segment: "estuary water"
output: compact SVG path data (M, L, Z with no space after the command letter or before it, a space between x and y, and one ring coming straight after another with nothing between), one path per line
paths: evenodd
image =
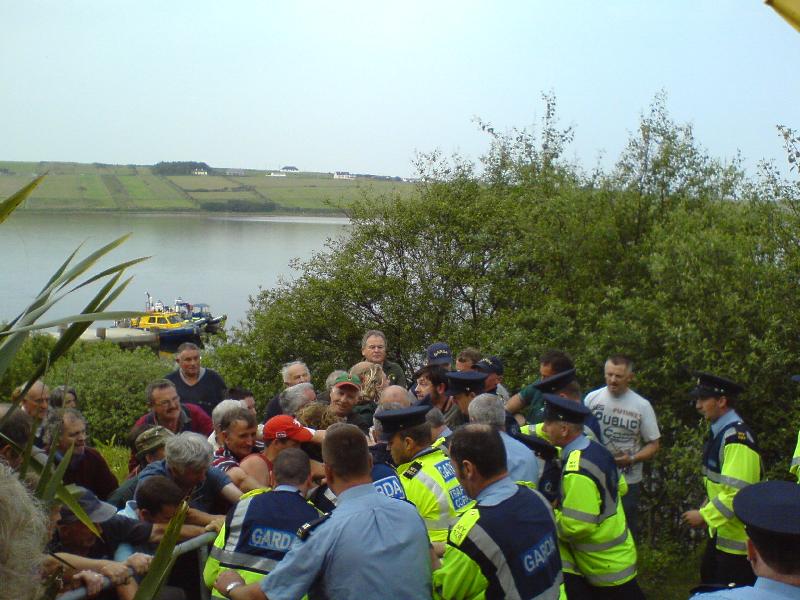
M164 214L46 214L18 211L0 226L0 322L12 318L28 305L68 255L84 241L78 259L129 231L134 234L89 273L96 273L106 267L142 256L153 257L128 269L125 275L134 275L133 281L111 307L117 310L143 310L147 293L169 305L179 296L188 301L209 303L214 314L227 313L229 327L244 318L249 307L248 296L257 294L260 288L271 288L282 278L291 278L298 273L289 265L293 259L305 260L324 248L326 240L348 235L348 219L332 217L291 217ZM79 312L99 288L95 283L91 292L71 294L46 314L55 317Z

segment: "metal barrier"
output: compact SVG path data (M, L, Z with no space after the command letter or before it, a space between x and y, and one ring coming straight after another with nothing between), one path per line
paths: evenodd
M173 557L177 557L192 551L196 551L201 580L200 584L201 594L201 600L207 600L210 598L210 593L202 579L202 575L205 564L208 557L208 551L207 546L215 540L217 532L208 532L196 537L176 545L173 551ZM82 600L87 598L86 587L80 587L57 596L55 600ZM103 577L103 591L112 588L111 582L107 577Z

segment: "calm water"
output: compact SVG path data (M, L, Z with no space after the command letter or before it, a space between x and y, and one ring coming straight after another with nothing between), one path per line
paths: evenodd
M132 232L131 238L111 253L101 266L107 266L142 256L153 256L150 260L130 268L125 274L135 276L124 293L111 306L118 310L142 310L146 292L170 305L178 295L191 302L205 302L211 305L212 313L227 313L229 326L244 318L249 305L248 296L275 285L279 278L290 278L297 274L288 264L294 258L307 259L316 251L322 250L327 239L347 235L348 220L342 218L179 215L68 214L48 215L17 212L0 226L0 321L16 316L35 296L69 253L85 240L81 257L125 233ZM76 298L67 297L47 314L55 317L79 312L93 294L85 293Z

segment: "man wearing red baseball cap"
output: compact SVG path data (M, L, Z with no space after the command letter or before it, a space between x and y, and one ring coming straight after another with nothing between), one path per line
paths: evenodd
M263 437L266 448L260 453L249 455L240 462L240 467L249 475L255 479L264 487L270 487L272 483L272 473L274 460L286 448L296 447L305 442L316 441L320 442L324 437L324 433L305 427L291 415L278 415L268 420L264 427Z

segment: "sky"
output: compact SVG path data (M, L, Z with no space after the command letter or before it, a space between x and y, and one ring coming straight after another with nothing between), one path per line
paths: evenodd
M728 161L740 150L750 166L763 157L785 166L785 154L774 126L781 123L800 129L800 35L760 0L628 0L416 1L190 1L0 0L0 160L153 164L160 161L198 160L214 166L268 169L292 164L302 170L414 176L414 155L435 150L476 159L488 149L489 138L476 127L475 117L491 123L496 130L537 125L543 113L542 92L556 95L561 124L575 126L575 139L567 155L586 167L613 164L641 116L661 89L667 93L669 110L675 121L692 123L697 139L713 155Z

